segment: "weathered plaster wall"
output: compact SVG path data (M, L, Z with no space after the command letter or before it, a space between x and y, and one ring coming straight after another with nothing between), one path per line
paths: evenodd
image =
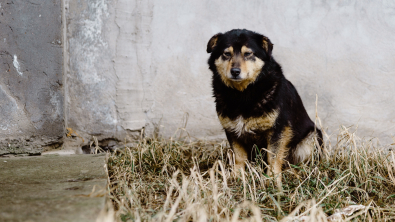
M61 5L59 1L19 0L1 0L0 5L0 154L7 153L22 153L26 152L37 153L47 146L56 145L63 136L64 122L63 118L62 67L62 45L61 22Z
M259 0L249 1L191 1L171 0L167 1L151 0L65 0L69 6L67 10L67 30L69 60L67 78L66 120L68 125L84 135L99 135L103 138L124 136L143 127L148 134L154 133L155 129L165 136L170 136L180 127L185 126L191 136L202 138L224 138L223 133L217 119L211 94L211 76L206 63L208 56L205 52L207 42L212 35L235 28L247 28L267 35L274 44L274 57L283 67L286 77L295 84L311 117L315 117L315 98L318 94L318 114L329 133L334 133L340 125L358 125L359 135L380 137L384 142L389 142L395 127L394 99L395 67L395 4L391 1L263 1Z
M106 1L92 1L88 0L84 1L74 1L64 0L66 25L64 34L66 39L65 50L67 54L65 70L66 99L65 106L65 111L66 127L76 131L82 137L89 138L93 135L95 136L114 137L117 129L117 113L115 101L115 96L117 79L114 70L115 45L111 43L111 35L114 35L116 31L109 28L109 23L104 21L113 21L114 14ZM73 142L67 138L67 142ZM82 140L77 142L77 146ZM86 138L83 142L87 143Z

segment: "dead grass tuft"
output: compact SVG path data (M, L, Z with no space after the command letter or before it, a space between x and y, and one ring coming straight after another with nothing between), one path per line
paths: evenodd
M212 143L204 141L188 142L160 139L142 139L133 146L108 154L107 168L108 172L110 196L114 204L118 217L122 221L238 221L242 220L255 221L331 221L349 220L356 221L389 221L395 219L395 152L386 150L372 140L359 139L349 128L342 127L337 138L337 143L332 146L328 141L326 145L327 155L318 162L317 158L318 154L313 155L309 162L297 165L289 165L282 175L283 193L278 193L275 187L275 179L267 176L264 169L265 164L261 157L254 163L248 163L244 174L239 178L235 179L231 177L232 152L226 143Z

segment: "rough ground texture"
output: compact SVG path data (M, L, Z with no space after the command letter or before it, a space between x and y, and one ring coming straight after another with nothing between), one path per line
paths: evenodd
M24 153L39 152L46 147L58 143L64 132L62 83L63 74L62 67L63 63L62 50L61 17L61 8L60 1L46 1L2 0L0 4L0 130L0 153ZM9 141L3 141L6 137Z
M376 140L366 140L358 138L353 129L341 127L336 144L325 143L324 154L319 159L316 151L307 162L294 165L287 163L287 168L284 165L282 174L272 177L268 176L264 154L266 150L258 148L257 157L254 162L249 161L244 170L235 176L232 167L234 163L234 154L225 143L215 143L203 141L188 142L160 139L143 139L131 146L113 153L109 156L107 165L108 169L111 197L116 207L118 216L123 222L130 221L216 221L220 222L237 221L323 222L352 221L395 221L395 153L379 145ZM275 184L277 177L282 177L281 193Z
M105 201L104 192L106 184L106 175L103 168L105 159L103 155L84 155L58 156L48 155L48 156L13 158L0 158L0 221L95 221L97 215L104 206ZM95 185L95 192L91 191Z

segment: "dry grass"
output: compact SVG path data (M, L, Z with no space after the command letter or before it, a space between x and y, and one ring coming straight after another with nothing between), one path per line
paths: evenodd
M238 178L231 177L232 152L225 143L211 143L202 141L188 142L160 139L142 139L133 146L108 155L108 168L110 196L114 204L119 221L234 221L243 220L253 221L335 221L335 216L343 213L339 210L351 205L364 205L350 215L343 214L343 220L360 221L386 221L395 220L395 153L379 146L372 140L361 140L349 129L342 127L338 136L336 145L326 142L327 156L318 162L315 154L309 162L297 165L290 165L283 173L283 193L278 193L274 184L274 179L265 174L265 164L260 157L253 163L248 164L244 173Z

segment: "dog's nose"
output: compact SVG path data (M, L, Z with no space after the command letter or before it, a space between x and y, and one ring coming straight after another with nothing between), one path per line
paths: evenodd
M241 69L239 68L231 68L231 75L234 77L236 77L240 75Z

